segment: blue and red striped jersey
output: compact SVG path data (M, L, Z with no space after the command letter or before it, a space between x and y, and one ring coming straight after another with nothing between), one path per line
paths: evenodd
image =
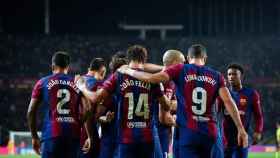
M184 134L183 130L189 130L211 136L217 138L219 131L217 127L217 110L215 104L216 99L219 95L218 92L221 87L225 87L225 82L224 78L222 74L206 66L200 66L192 64L180 64L168 67L165 71L169 76L169 78L173 80L176 85L177 109L177 123L182 131L180 134L180 139L182 143L187 138Z
M260 103L260 97L257 91L251 88L249 88L243 87L241 90L237 91L230 90L230 92L235 102L239 111L241 120L244 127L248 134L251 135L252 133L252 129L251 131L252 125L252 117L254 117L255 121L255 132L261 133L263 129L263 118L262 111ZM235 146L238 144L237 141L237 130L233 121L229 114L224 109L224 120L223 124L224 130L224 135L227 142L228 146ZM250 139L249 141L251 143L252 143Z
M157 98L162 96L163 94L160 89L160 86L156 84L153 84L141 81L131 76L122 74L117 72L104 82L103 87L106 90L110 93L116 95L118 107L118 111L116 123L118 124L118 135L117 142L129 144L127 143L151 142L153 141L152 128L152 117L154 114L153 106L157 106L155 102Z
M45 77L39 80L34 87L32 94L32 98L42 100L42 107L44 115L43 125L42 129L42 140L56 137L61 136L76 138L80 138L80 130L81 126L80 119L80 111L79 107L81 103L81 96L79 90L74 83L74 77L69 75L59 73L61 74L53 74Z
M103 81L97 80L96 79L94 76L86 74L86 75L81 76L85 79L86 87L87 89L93 92L96 92L98 88L99 89L102 85ZM95 144L99 144L100 140L99 138L97 124L95 118L93 118L92 121L93 124L92 125L93 133L92 133ZM83 145L87 138L87 134L85 129L84 126L82 126L81 131L80 144Z

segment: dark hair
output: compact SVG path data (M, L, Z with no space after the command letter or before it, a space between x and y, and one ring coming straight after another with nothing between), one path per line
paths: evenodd
M115 72L119 67L123 65L128 64L128 61L124 52L120 51L118 52L112 56L109 66L110 70L113 72Z
M191 46L188 50L188 56L191 58L202 58L207 57L207 53L206 49L203 45L199 44L195 44Z
M232 63L227 66L227 70L230 69L236 69L240 71L242 75L244 73L244 69L242 65L236 63Z
M90 63L89 70L93 71L97 71L103 66L105 66L105 62L103 58L93 58Z
M145 47L138 45L132 45L134 46L130 46L127 50L127 57L129 61L135 61L143 63L145 63L147 59L147 49Z
M65 68L70 65L70 60L71 60L70 56L67 52L59 51L55 53L52 57L52 65L58 66L62 68Z

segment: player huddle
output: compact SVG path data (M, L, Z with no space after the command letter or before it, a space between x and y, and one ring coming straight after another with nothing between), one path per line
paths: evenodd
M186 57L178 50L167 50L163 56L163 66L147 63L148 52L143 46L135 45L128 48L126 53L118 52L113 56L109 65L110 69L110 76L104 80L106 72L106 64L102 58L94 58L91 62L87 74L75 77L67 74L69 70L70 56L64 52L56 52L52 58L52 74L39 80L34 87L27 115L29 125L32 137L32 144L36 154L41 154L42 158L165 158L171 155L175 158L246 158L248 154L248 147L260 140L263 127L263 120L259 95L256 90L242 86L243 68L237 64L230 64L227 69L227 83L221 73L206 66L207 53L205 47L201 45L192 45L188 50ZM36 113L40 107L44 111L44 116L41 139L37 133L36 122L37 118ZM252 134L251 128L252 116L255 121L255 128Z

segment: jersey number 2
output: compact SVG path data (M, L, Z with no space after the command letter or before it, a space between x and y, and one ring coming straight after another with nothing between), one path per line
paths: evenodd
M200 87L196 87L194 90L193 88L192 97L193 106L192 104L192 110L195 115L202 115L206 112L207 98L207 91L204 89Z
M63 104L64 105L68 102L70 101L70 94L69 90L65 89L59 89L57 92L57 97L61 99L60 100L57 104L57 110L58 114L69 114L70 112L70 110L65 108L63 108Z
M139 96L137 104L135 111L135 115L141 117L141 116L145 118L143 119L148 119L149 117L149 109L148 98L148 94L144 93L141 93ZM133 93L126 93L125 97L128 98L128 119L133 119L134 109L134 98Z

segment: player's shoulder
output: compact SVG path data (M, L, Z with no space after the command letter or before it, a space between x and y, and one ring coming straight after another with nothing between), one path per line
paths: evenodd
M245 86L247 87L244 87L242 88L244 92L248 93L249 94L256 95L254 94L259 95L258 91L255 89L251 87Z
M209 66L204 65L204 66L199 67L206 73L211 74L215 76L220 76L223 74L221 72Z

